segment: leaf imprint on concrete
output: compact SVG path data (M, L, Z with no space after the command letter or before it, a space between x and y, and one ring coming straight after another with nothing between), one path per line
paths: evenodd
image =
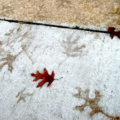
M75 109L81 111L79 112L83 112L86 106L88 106L93 110L89 113L90 117L91 117L95 115L96 114L100 113L109 118L113 120L120 120L120 116L112 116L104 112L100 106L98 104L102 96L99 91L96 90L95 93L95 98L91 98L93 99L89 98L89 89L88 89L83 92L81 89L82 88L76 88L78 91L78 93L73 95L75 96L73 97L77 97L76 98L85 100L85 103L83 105L77 106L76 105ZM84 95L81 94L84 93Z
M67 37L66 41L62 41L61 45L64 49L64 52L63 53L67 55L69 57L74 57L81 56L82 50L87 46L84 45L78 46L78 43L79 37L76 37L73 41L72 36L74 35L71 35Z
M32 96L34 94L32 93L24 93L24 92L26 89L25 88L19 92L18 93L16 96L18 98L17 103L17 104L21 101L22 101L26 102L25 98L28 96Z
M18 53L18 54L14 56L10 54L9 54L5 57L0 59L1 64L0 65L0 70L6 65L8 65L8 69L11 73L13 69L13 68L12 64L15 60L20 53L21 55L21 52Z

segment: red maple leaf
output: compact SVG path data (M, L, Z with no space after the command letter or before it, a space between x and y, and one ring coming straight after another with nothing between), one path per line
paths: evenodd
M109 27L108 29L108 33L110 33L110 37L113 39L114 36L118 36L116 37L120 38L120 31L115 31L115 28L113 27Z
M52 75L49 75L47 70L48 69L44 68L44 72L42 73L41 74L38 70L36 73L37 74L31 73L31 77L32 76L36 78L32 81L38 81L36 80L42 79L42 81L38 83L39 84L35 87L42 87L47 81L48 83L47 87L48 86L49 87L55 79L54 78L55 74L53 70L51 74Z

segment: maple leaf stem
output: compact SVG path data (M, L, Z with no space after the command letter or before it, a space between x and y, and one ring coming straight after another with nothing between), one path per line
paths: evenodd
M54 80L58 80L63 78L64 77L60 77L60 78Z

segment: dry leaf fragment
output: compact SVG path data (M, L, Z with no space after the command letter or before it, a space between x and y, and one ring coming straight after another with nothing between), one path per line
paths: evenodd
M118 36L116 37L120 38L120 31L115 31L115 28L113 27L109 27L108 29L108 33L110 33L110 37L113 39L114 36Z

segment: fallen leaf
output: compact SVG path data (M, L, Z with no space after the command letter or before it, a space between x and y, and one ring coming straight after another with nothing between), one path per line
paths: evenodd
M41 74L38 70L36 73L35 75L35 73L31 73L31 77L32 76L36 78L32 81L38 81L36 80L42 79L42 81L38 83L39 84L35 87L42 87L47 81L48 83L47 87L49 87L55 79L54 78L55 74L53 70L50 76L46 68L44 68L44 72L42 73Z
M110 33L110 37L113 39L114 36L118 36L116 37L120 38L120 31L115 31L115 28L113 27L109 27L108 29L108 33Z

